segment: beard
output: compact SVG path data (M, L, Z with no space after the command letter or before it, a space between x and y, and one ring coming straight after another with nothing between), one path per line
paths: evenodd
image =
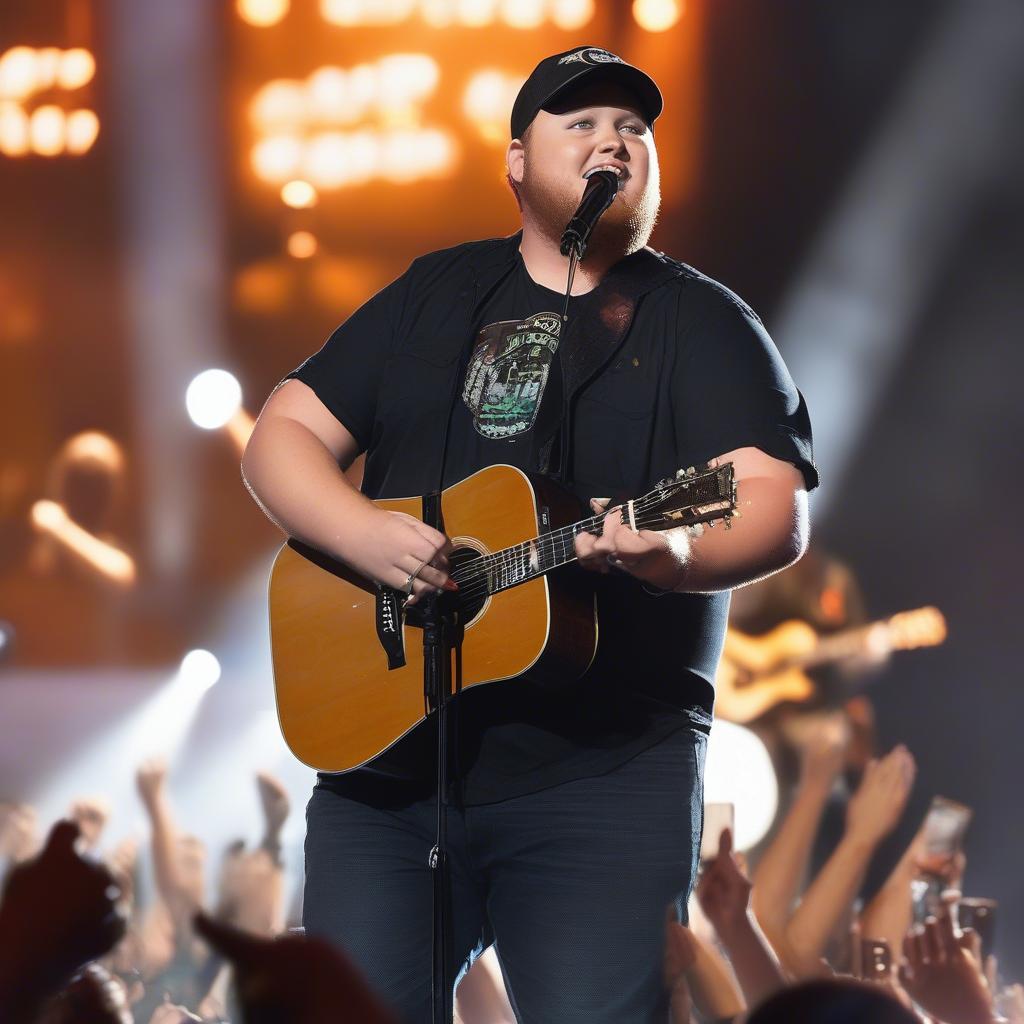
M652 163L646 185L638 195L627 196L621 190L594 227L587 244L587 256L611 263L641 249L647 244L656 222L661 200L657 163ZM548 183L531 170L531 162L528 155L524 162L522 182L518 186L524 210L528 208L530 216L543 236L558 249L564 229L575 212L583 195L585 183L581 178L579 190L574 191L563 183Z

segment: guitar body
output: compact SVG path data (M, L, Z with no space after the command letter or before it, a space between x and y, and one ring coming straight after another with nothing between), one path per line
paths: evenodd
M376 594L372 585L342 564L291 541L279 551L270 579L271 639L278 715L285 740L297 759L320 771L346 772L367 762L426 720L423 681L422 630L404 622L406 665L390 671L376 632ZM466 624L462 648L462 689L532 673L539 682L572 681L584 673L596 653L597 627L593 593L580 570L570 567L488 595ZM454 543L453 559L497 552L578 518L580 504L549 481L508 466L491 466L446 489L443 494L444 530ZM376 501L384 509L423 518L421 497Z
M871 653L875 657L885 657L893 650L908 650L941 644L946 638L946 620L937 608L929 606L897 614L885 620L822 637L805 621L790 620L759 636L750 636L732 628L728 630L716 680L716 715L730 721L743 724L753 721L782 702L801 703L811 698L817 688L805 669L819 665L832 664Z
M817 646L818 636L812 627L798 620L790 620L759 636L750 636L730 628L727 633L723 654L715 680L715 714L725 720L745 724L755 720L781 702L804 702L814 694L815 684L802 669L786 665L787 660L809 654Z

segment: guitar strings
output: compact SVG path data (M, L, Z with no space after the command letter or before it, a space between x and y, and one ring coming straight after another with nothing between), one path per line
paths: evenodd
M550 570L577 560L573 542L571 555L567 554L566 543L572 543L579 532L589 532L614 509L610 509L598 517L594 517L489 555L478 556L453 572L451 577L459 586L460 598L471 600L488 593L495 593L544 574ZM635 520L639 530L663 522L663 515L652 516L636 515L636 501L634 507ZM562 551L552 563L544 567L543 561L554 556L557 543ZM532 551L535 550L539 569L533 567ZM713 498L705 504L715 503Z
M495 591L507 588L558 566L575 560L575 554L567 556L566 548L579 532L590 532L615 509L609 509L600 515L491 554L475 558L451 575L458 584L461 579L464 584L475 582L477 587L460 586L463 596L473 597L480 586L489 589L493 577L499 583ZM663 521L663 516L659 515L649 520L644 516L647 506L655 502L662 502L664 495L658 492L651 492L634 502L634 517L641 529ZM560 545L562 549L557 562L537 570L532 565L534 552L538 563L554 555L556 545ZM707 504L723 499L719 493L707 496ZM524 569L528 570L520 578L516 579Z

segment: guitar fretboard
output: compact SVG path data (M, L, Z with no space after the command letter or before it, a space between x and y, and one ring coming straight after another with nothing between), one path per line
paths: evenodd
M478 597L484 593L494 594L526 582L576 560L575 537L584 532L600 535L608 511L467 562L452 574L464 598ZM722 517L719 511L705 517L693 514L690 510L704 506L717 506L726 500L723 490L723 478L713 472L682 483L677 481L654 490L633 502L634 521L637 529L662 530L702 520ZM667 512L664 507L670 499L673 508Z

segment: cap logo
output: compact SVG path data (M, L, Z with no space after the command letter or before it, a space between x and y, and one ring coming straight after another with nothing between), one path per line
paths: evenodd
M575 62L579 62L591 64L625 63L621 58L604 49L594 48L588 48L568 54L559 60L559 65Z

